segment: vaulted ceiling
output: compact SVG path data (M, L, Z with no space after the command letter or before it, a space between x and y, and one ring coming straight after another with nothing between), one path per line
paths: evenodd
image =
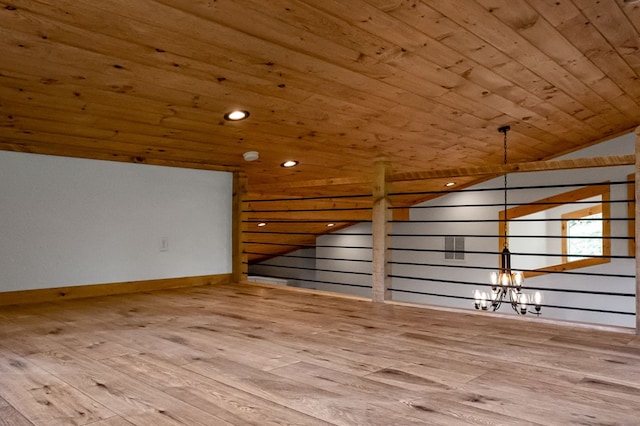
M396 172L411 172L502 163L502 138L496 128L508 124L513 128L509 135L509 161L523 162L549 159L628 131L640 124L640 2L620 0L27 0L1 0L0 5L0 149L15 151L218 170L246 171L250 198L280 198L294 195L325 196L370 192L373 163L384 156ZM235 109L250 111L250 118L237 122L224 121L224 114ZM314 206L365 206L368 201L335 201L314 202ZM444 179L419 183L419 189L442 188ZM246 151L259 151L259 159L249 163L242 158ZM296 168L285 169L279 165L290 158L300 162ZM416 189L416 184L396 184L397 189ZM460 179L459 185L470 184L474 177ZM319 230L318 223L298 230ZM288 204L273 202L272 209Z

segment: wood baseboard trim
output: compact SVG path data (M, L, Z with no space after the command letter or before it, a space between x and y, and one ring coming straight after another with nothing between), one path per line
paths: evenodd
M295 287L284 285L264 283L252 281L242 281L237 284L259 287L275 289L280 289L288 291L295 292L311 294L354 300L367 302L371 302L371 298L359 296L336 292L303 288L299 287Z
M218 275L209 275L188 277L172 278L137 281L101 284L73 286L8 292L0 292L0 306L17 305L59 301L122 294L136 293L190 287L223 284L231 283L231 274L220 274Z

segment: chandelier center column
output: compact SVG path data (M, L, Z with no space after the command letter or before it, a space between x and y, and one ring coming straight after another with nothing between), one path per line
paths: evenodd
M372 301L380 303L390 299L390 251L390 214L388 194L387 177L390 174L391 166L390 162L385 158L377 158L374 167L373 185L372 228Z

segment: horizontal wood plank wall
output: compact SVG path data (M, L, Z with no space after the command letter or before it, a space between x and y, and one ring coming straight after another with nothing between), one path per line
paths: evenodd
M187 277L160 279L102 284L63 287L6 292L0 292L0 306L34 303L50 302L62 300L79 299L100 296L144 292L160 290L220 284L228 284L231 280L231 274L219 274Z

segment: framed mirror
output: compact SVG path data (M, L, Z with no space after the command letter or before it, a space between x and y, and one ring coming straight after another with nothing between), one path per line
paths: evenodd
M544 255L517 256L517 269L527 270L525 279L550 272L576 269L610 262L611 248L610 238L611 234L610 223L610 186L606 183L581 188L511 208L500 212L499 235L504 235L504 226L509 226L508 235L512 236L509 240L509 248L513 254L532 253L539 253ZM502 236L498 244L501 250L504 242ZM509 224L504 223L505 212Z

